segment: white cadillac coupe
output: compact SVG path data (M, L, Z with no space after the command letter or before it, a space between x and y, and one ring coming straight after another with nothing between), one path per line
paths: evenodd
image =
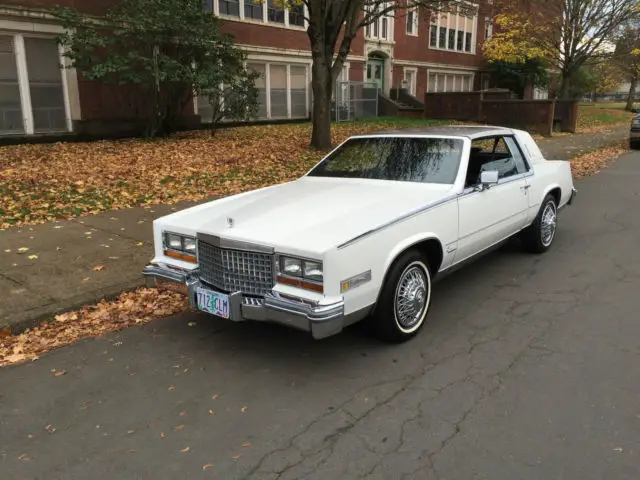
M270 321L309 331L315 339L333 335L352 323L365 319L384 340L399 342L414 337L424 324L431 304L433 279L517 235L528 252L542 253L551 247L555 237L559 209L573 202L575 191L569 162L546 160L532 137L525 131L498 127L453 126L414 129L353 136L333 150L306 175L294 181L216 200L157 219L154 223L155 257L143 272L151 285L180 285L190 298L192 307L230 321Z

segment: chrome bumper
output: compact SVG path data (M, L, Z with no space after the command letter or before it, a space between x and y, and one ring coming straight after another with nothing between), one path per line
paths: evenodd
M320 339L339 333L345 324L344 319L344 302L327 305L313 305L283 297L278 292L267 292L264 298L248 297L238 292L229 294L230 308L230 320L238 322L247 320L271 322L310 332L315 339ZM207 288L212 288L200 282L196 271L177 270L166 265L151 264L144 268L143 273L147 280L147 286L165 286L181 291L189 296L191 307L197 309L197 300L196 289L200 286Z

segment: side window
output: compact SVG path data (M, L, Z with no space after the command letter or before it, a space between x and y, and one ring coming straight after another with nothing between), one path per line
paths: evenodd
M518 173L526 173L529 169L526 161L519 147L515 140L511 137L505 137L505 141L511 153L518 168Z
M497 137L490 161L484 162L481 168L481 172L484 171L497 170L499 175L499 179L507 178L519 174L517 166L513 156L509 150L504 137Z

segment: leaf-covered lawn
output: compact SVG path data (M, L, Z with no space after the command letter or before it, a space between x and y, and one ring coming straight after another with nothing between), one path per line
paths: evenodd
M37 223L60 218L71 218L86 214L156 203L172 203L182 200L194 200L213 195L228 195L294 179L304 173L322 157L323 153L308 149L311 128L309 124L240 127L222 130L213 139L207 131L185 133L168 139L148 141L134 140L6 146L0 148L0 227ZM333 126L333 139L335 144L354 134L392 128L399 128L430 124L446 124L452 122L415 119L380 118L373 120L351 122ZM580 106L579 130L584 131L630 122L630 114L622 111Z
M222 130L212 138L207 131L185 133L168 139L150 141L136 140L44 144L0 147L0 228L29 223L39 223L58 218L70 218L90 213L154 203L173 203L177 201L198 199L211 195L227 195L293 179L304 173L322 157L323 153L308 149L311 129L309 124L244 127ZM373 121L361 121L335 125L332 130L335 144L351 135L385 129L452 122L379 118Z
M609 108L591 105L582 105L579 107L578 132L584 133L612 126L621 125L626 125L630 124L633 114L617 108Z

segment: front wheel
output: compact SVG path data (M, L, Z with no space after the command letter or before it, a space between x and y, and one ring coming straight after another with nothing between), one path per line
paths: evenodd
M523 231L522 239L525 249L533 253L545 253L551 246L555 237L557 226L557 205L554 195L548 194L543 201L540 209L534 221L528 228Z
M391 267L384 284L375 310L371 319L374 331L379 338L390 343L401 343L414 337L424 324L431 302L431 273L427 261L419 251L411 250L400 256Z

